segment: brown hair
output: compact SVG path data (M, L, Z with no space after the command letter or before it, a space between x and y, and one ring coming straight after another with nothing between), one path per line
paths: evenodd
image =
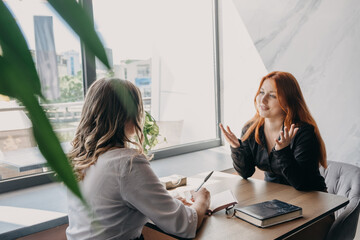
M256 99L260 92L261 87L263 83L266 79L270 79L274 80L275 86L277 93L278 99L281 107L285 114L284 125L289 129L292 123L295 123L297 125L300 123L307 123L313 126L315 134L319 143L320 148L319 155L319 162L322 166L326 168L327 166L325 145L317 125L308 108L306 104L302 93L299 85L295 77L291 74L287 72L274 71L268 74L261 79L260 85L256 94L254 100L256 111L255 116L250 120L246 123L249 127L241 139L244 141L249 138L251 134L255 131L255 139L258 144L262 144L261 143L259 135L259 131L260 127L264 124L264 118L260 116L257 108Z
M127 147L131 144L136 146L139 154L143 154L142 144L144 137L142 130L143 114L143 107L140 90L129 81L122 80L115 78L102 78L94 82L89 89L86 96L79 125L76 132L74 140L72 142L73 147L69 155L72 164L79 181L83 179L85 175L85 170L96 162L99 156L114 147ZM130 124L135 127L135 132L140 144L129 139L125 133L125 127Z

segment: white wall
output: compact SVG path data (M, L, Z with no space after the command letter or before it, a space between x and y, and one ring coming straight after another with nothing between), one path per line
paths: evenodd
M236 9L232 1L220 1L221 37L221 46L222 70L223 112L223 125L229 125L233 132L240 137L241 129L248 120L253 117L255 113L254 100L255 95L262 77L267 74L266 69L243 22Z
M356 0L337 1L333 0L294 1L240 0L222 1L229 5L233 4L238 20L234 19L233 26L240 32L240 25L244 24L261 59L268 71L278 70L291 72L298 79L309 108L318 124L326 145L329 160L342 161L360 166L360 80L360 69L359 65L360 59L360 2ZM243 56L244 52L235 43L226 48L234 48L239 56ZM250 65L258 68L258 72L264 72L263 68L259 66L257 61L251 62L247 61L245 66ZM224 75L226 84L233 85L235 73L231 76ZM238 90L240 96L242 92L254 92L252 84L244 91ZM236 112L240 107L240 102L234 105ZM245 37L231 33L237 38ZM238 120L243 119L239 116L234 117ZM230 67L225 63L225 70ZM244 69L250 74L250 69ZM234 93L236 89L228 90ZM231 69L236 70L234 65ZM246 53L250 53L250 48ZM246 87L240 84L238 86Z

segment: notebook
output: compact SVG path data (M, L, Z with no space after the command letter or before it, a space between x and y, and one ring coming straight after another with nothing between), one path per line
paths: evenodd
M212 195L211 198L210 206L208 211L207 214L210 215L223 209L229 208L229 207L233 206L238 203L231 190L228 190Z
M242 207L234 208L234 214L236 217L246 221L259 227L265 228L270 226L289 221L297 218L302 217L302 208L279 200L275 199L274 200L262 202Z

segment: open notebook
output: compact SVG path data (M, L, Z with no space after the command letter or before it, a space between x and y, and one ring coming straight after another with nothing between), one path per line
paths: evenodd
M191 198L192 198L190 191L196 189L202 182L204 178L209 172L205 172L193 177L188 177L186 185L180 186L174 189L169 190L169 194L175 198L181 198L185 199L187 203L192 204ZM215 194L211 193L211 201L208 213L210 215L213 213L234 205L238 203L231 190L229 189ZM210 179L205 183L204 187L230 178L235 178L239 176L231 174L224 173L215 171Z
M210 215L223 209L233 206L238 203L231 190L226 190L219 193L215 194L211 196L211 201L210 206L208 211L208 215Z

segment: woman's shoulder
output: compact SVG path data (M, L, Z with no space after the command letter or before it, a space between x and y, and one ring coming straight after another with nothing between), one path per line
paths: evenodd
M298 132L314 132L315 129L314 126L308 123L302 122L298 123L297 122L296 127L298 127L299 128Z
M130 148L116 148L109 150L100 156L102 159L106 159L108 161L117 162L115 163L122 164L126 164L130 161L134 163L135 162L148 162L144 154L140 154L138 150Z
M116 147L114 148L113 148L109 150L105 153L104 152L104 156L105 154L109 156L113 156L114 154L114 156L118 155L116 156L123 155L121 156L133 155L138 154L138 150L132 148Z
M242 134L244 134L250 127L253 123L254 122L249 122L245 123L245 124L242 129Z
M117 172L118 176L126 176L130 171L135 169L142 168L141 166L150 165L147 159L144 154L140 154L136 149L126 148L114 148L101 155L98 160L98 163L108 170Z
M245 135L245 134L252 125L254 123L253 121L250 121L246 122L242 129L241 134L241 136ZM253 132L249 135L253 137L254 133L255 132Z
M315 129L313 125L306 123L299 123L301 124L296 124L296 126L298 129L298 130L293 140L293 142L312 141L317 138L315 133Z

